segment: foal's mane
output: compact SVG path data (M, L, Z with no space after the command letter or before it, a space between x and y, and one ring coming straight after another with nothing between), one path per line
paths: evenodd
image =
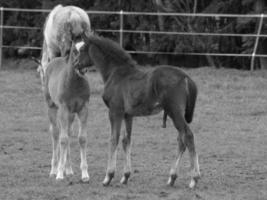
M133 67L137 64L136 63L132 58L131 55L126 52L119 44L115 42L110 39L99 36L93 35L89 35L91 36L88 36L89 43L94 45L101 50L101 52L106 56L104 57L110 61L108 62L110 62L119 66L123 66L127 65L129 67Z

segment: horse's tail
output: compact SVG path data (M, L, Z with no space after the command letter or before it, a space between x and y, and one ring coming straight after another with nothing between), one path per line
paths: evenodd
M191 123L193 119L193 117L195 106L196 101L197 97L197 87L194 81L189 78L186 78L187 92L187 99L185 111L185 121L186 119L187 123Z

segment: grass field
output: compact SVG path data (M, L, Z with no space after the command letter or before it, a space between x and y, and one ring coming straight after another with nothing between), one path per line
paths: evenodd
M201 68L197 69L186 70L198 84L199 90L199 96L195 113L195 117L191 126L195 134L196 144L202 176L196 189L192 190L188 189L189 179L189 171L188 153L184 155L179 176L173 188L166 186L170 167L175 158L177 145L176 140L177 134L169 119L166 130L161 128L162 114L149 117L135 118L133 133L132 163L133 173L127 187L119 184L122 173L123 152L120 145L118 156L117 172L114 179L109 187L102 187L107 161L108 141L110 129L107 114L107 110L101 99L102 83L98 74L94 73L89 74L92 93L90 104L90 111L88 131L88 161L91 180L87 185L80 182L79 157L79 148L77 137L73 136L71 140L71 154L74 176L68 178L61 182L49 178L51 151L51 143L46 112L46 106L41 92L39 78L34 70L1 70L0 75L0 194L0 200L55 200L72 199L76 200L107 199L113 200L122 199L140 199L144 200L157 199L177 200L206 199L214 200L221 199L239 199L258 200L267 199L267 71L250 72L225 69Z

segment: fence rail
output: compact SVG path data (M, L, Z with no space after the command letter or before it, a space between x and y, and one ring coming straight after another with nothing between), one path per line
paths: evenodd
M163 52L141 51L128 51L129 53L142 54L153 54L176 55L186 55L209 56L223 56L246 57L251 57L250 69L254 71L255 59L257 57L262 57L267 58L267 55L261 54L256 54L258 46L259 38L267 38L267 34L261 34L263 19L267 17L267 15L263 14L230 14L196 13L167 13L159 12L155 13L151 12L136 12L114 11L85 11L89 14L96 15L119 15L120 21L120 28L113 30L96 29L95 32L108 32L119 33L119 39L121 46L123 42L123 33L136 33L164 35L180 35L197 36L201 36L234 37L252 37L256 39L254 44L253 51L251 54L221 53L213 53L205 52L201 53L183 52ZM124 30L124 15L135 15L158 16L171 16L194 17L214 17L237 18L255 18L259 19L259 23L257 33L253 34L222 33L196 32L179 32L159 31L137 30ZM3 29L12 29L37 30L41 30L42 27L12 26L3 24L4 13L5 11L12 12L32 12L41 13L39 12L47 13L51 11L47 9L30 9L12 8L8 8L0 7L0 70L2 65L2 48L19 48L40 50L42 47L24 46L13 46L3 45Z

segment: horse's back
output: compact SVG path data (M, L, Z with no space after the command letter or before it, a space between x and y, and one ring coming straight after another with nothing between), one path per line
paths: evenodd
M176 77L181 77L181 78L185 77L189 77L183 70L177 67L168 65L159 65L154 68L153 73L155 73L159 76L169 77L169 76L171 77L172 75Z
M167 66L161 65L162 66L157 66L152 69L150 73L150 80L151 84L156 84L159 90L160 89L162 88L164 90L172 88L177 88L178 85L182 83L185 78L190 78L185 72L177 67L171 66L165 65Z
M83 24L83 28L90 30L90 21L89 17L86 12L82 9L78 7L74 6L67 6L63 7L62 5L58 5L52 10L48 16L44 29L44 36L46 40L48 40L52 37L54 37L54 39L62 34L64 34L64 25L69 22L74 23L79 25Z
M52 59L57 54L61 54L62 57L62 51L64 44L67 51L70 47L72 35L79 36L84 32L88 32L91 28L89 16L87 14L84 10L78 7L74 6L67 6L63 7L62 5L58 5L51 11L46 20L44 28L44 40L47 46L47 53L49 58Z

